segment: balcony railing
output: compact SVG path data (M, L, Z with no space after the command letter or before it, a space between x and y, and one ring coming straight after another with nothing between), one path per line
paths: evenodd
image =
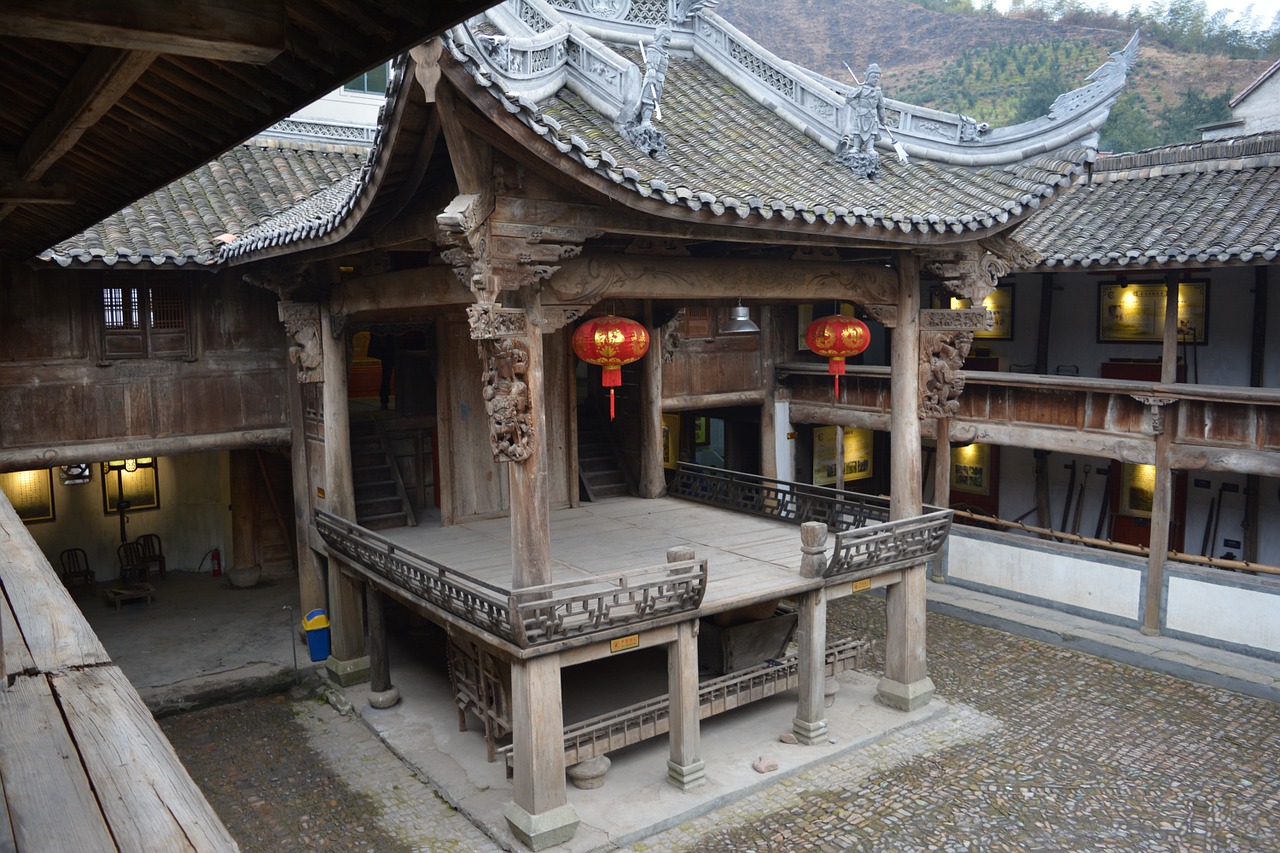
M612 574L510 590L489 584L409 550L368 529L319 509L315 510L316 529L331 549L345 558L359 571L373 575L429 606L525 649L626 626L634 626L683 612L697 612L707 586L707 560L684 560Z

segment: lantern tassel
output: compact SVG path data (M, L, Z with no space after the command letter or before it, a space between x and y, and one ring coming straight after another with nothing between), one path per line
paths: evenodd
M839 403L839 374L834 375L834 391L835 401Z
M610 387L610 419L613 420L615 416L615 404L614 389Z

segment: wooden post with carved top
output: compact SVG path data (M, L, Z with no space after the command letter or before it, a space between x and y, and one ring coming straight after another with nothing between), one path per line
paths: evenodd
M922 513L920 402L920 270L918 258L912 253L899 253L898 324L893 334L891 360L891 422L892 426L890 519L903 519ZM912 710L929 703L935 688L927 674L925 648L926 590L925 565L904 569L901 582L886 587L886 629L885 674L877 688L880 698L888 705L904 710Z

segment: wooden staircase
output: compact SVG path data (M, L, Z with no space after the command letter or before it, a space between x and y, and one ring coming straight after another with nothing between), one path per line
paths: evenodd
M392 453L386 432L377 416L361 418L352 418L350 422L350 438L357 523L369 529L381 529L416 525L415 514L406 493L400 472Z
M578 452L579 478L583 497L591 502L606 497L632 495L636 491L630 474L621 460L608 428L599 415L589 405L578 408Z

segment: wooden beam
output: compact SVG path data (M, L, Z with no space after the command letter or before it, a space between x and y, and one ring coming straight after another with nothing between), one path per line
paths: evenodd
M132 86L151 64L157 55L153 52L130 52L95 47L62 92L52 110L31 133L19 152L18 165L21 176L27 180L40 179L50 167L75 146L84 133L98 122Z
M26 181L6 176L0 176L0 204L45 205L71 205L77 202L66 184L52 184L36 181Z
M262 64L272 61L283 52L286 45L286 17L284 0L186 0L180 4L150 0L120 0L106 4L93 0L48 0L39 4L9 4L0 20L0 36L27 38L192 56L221 61Z

